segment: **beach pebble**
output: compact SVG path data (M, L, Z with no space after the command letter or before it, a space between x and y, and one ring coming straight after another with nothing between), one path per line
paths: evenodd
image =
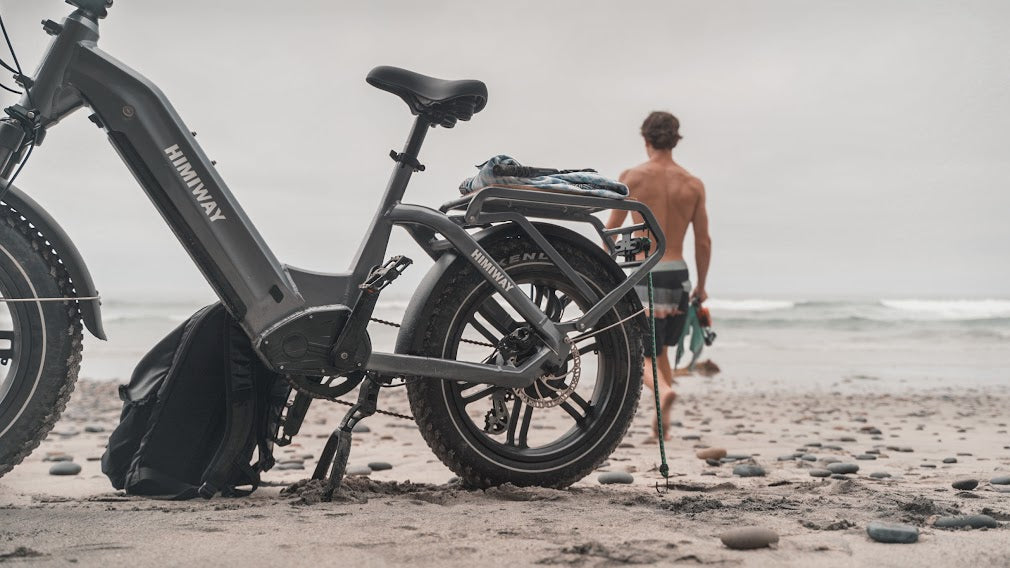
M876 458L878 457L872 454L862 454L855 456L856 461L857 460L863 460L865 461L874 460L878 459Z
M975 479L966 478L955 480L952 484L952 488L960 490L971 490L977 487L979 482Z
M682 435L682 440L689 441L697 441L701 439L701 435L684 435L683 437Z
M885 472L873 472L868 475L872 478L882 479L885 478L890 478L892 474Z
M765 476L766 474L765 470L759 466L750 464L744 464L734 467L733 474L742 477L758 477Z
M842 437L838 439L840 440L838 441L845 442L857 442L856 438L852 437Z
M919 465L922 468L928 468L932 469L937 467L936 464L927 463L923 463Z
M91 433L100 433L105 431L105 428L103 426L95 425L86 425L84 428L84 432Z
M842 461L841 460L837 458L833 457L826 457L819 460L824 464L838 463Z
M913 452L913 448L909 447L899 447L897 451L905 453L909 453Z
M831 475L831 479L842 480L847 480L851 479L851 475L835 473Z
M779 541L779 537L777 533L769 529L762 527L743 527L727 531L720 535L720 539L725 546L731 549L742 550L754 549L766 547Z
M949 457L942 460L942 463L949 464L957 463L957 458L953 457Z
M1010 476L996 476L998 477L993 477L990 481L991 484L996 485L1010 485Z
M368 476L372 472L371 468L366 465L364 466L351 466L346 469L345 474L349 476Z
M723 448L714 448L708 448L702 449L696 452L696 457L700 459L720 459L727 456L727 450Z
M67 475L76 475L81 472L82 469L80 465L69 461L61 461L51 466L49 472L50 475L66 476Z
M59 436L66 437L78 436L81 432L73 428L67 428L69 429L53 430L51 433Z
M708 471L704 471L699 475L706 476L715 476L716 474L716 472L709 470Z
M805 454L801 456L800 455L800 459L804 461L817 461L817 456L812 454Z
M274 469L279 471L290 470L303 470L305 465L301 462L285 462L277 465Z
M790 461L796 459L797 456L794 454L790 454L786 455L778 456L777 460L780 461Z
M838 474L848 474L855 473L859 471L859 466L855 464L847 463L832 463L827 465L827 469L833 473Z
M832 474L829 470L823 469L813 469L808 472L811 477L823 478L828 477Z
M617 471L618 472L611 472L601 473L598 477L598 482L601 484L633 484L634 478L630 473Z
M358 422L352 429L352 433L367 433L371 432L370 428L365 424Z
M380 461L376 461L374 462L370 462L366 465L373 471L380 471L392 469L393 466L389 463Z
M752 457L748 454L729 454L725 456L725 460L733 460L733 461L750 459Z
M43 459L43 461L48 462L62 462L73 461L73 457L71 455L62 453L54 453L56 454L46 455Z
M705 461L707 465L714 466L718 467L722 465L721 461L717 459L706 459Z
M840 446L836 445L826 445L822 447L824 449L836 451L841 451L844 449Z
M878 542L887 543L913 543L917 541L919 532L916 527L909 525L879 522L871 522L867 524L866 530L870 538Z
M977 515L972 515L953 517L941 517L934 522L934 526L938 528L962 528L969 527L973 529L982 528L994 528L998 527L998 523L992 516L979 514Z

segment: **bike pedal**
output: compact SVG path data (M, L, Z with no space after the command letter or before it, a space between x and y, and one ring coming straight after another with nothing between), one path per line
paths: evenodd
M382 290L400 275L408 266L412 264L412 259L402 255L398 255L389 259L384 265L374 268L359 287L362 290L375 293Z

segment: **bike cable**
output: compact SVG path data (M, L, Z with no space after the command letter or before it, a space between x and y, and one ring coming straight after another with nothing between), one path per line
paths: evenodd
M30 109L27 116L34 121L28 126L21 120L23 127L27 126L25 130L25 137L17 151L11 156L20 156L27 146L27 152L21 160L16 169L8 179L6 184L0 191L0 200L5 196L28 161L33 151L40 123ZM35 107L30 90L29 83L24 75L1 14L0 15L0 25L6 44L14 62L15 70L5 63L4 67L16 73L16 77L22 80L25 95L31 107ZM14 91L5 86L5 90ZM12 115L15 119L19 117Z

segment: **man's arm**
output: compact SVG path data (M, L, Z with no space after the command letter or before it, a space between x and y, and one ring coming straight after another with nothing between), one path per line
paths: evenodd
M698 274L697 284L692 292L691 296L703 302L707 299L706 284L711 257L712 247L711 238L709 234L709 224L706 203L706 197L704 185L701 181L696 179L693 183L699 191L699 198L692 219L695 243L695 256Z

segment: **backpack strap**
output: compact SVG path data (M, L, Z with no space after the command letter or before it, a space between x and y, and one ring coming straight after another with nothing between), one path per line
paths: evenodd
M235 492L232 481L237 466L249 468L248 464L241 463L250 436L253 432L256 406L255 401L255 376L249 354L243 347L243 342L249 343L243 332L231 317L227 315L223 331L225 335L225 368L228 374L228 385L226 391L226 408L225 429L221 443L205 471L199 491L200 496L209 499L220 491L231 493ZM254 472L252 480L255 489L259 481L258 473Z

